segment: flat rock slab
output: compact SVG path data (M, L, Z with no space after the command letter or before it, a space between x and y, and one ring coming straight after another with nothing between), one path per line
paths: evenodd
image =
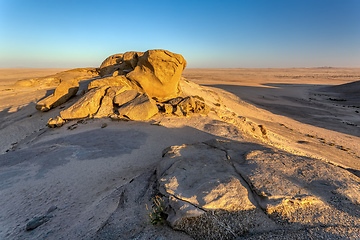
M100 103L102 99L105 94L107 88L110 88L107 86L103 86L101 87L92 89L85 95L74 104L72 106L65 110L60 112L60 115L62 119L66 119L67 120L84 118L88 117L92 117L98 110L100 106Z
M285 225L290 229L339 226L354 227L360 227L360 210L358 206L360 198L360 180L348 171L318 160L292 154L256 144L227 141L213 140L207 142L189 145L173 146L164 150L163 155L163 160L158 168L159 191L168 197L168 220L173 228L182 230L197 239L234 239L248 233L255 234L270 230L275 231L283 229Z
M47 111L60 105L64 103L77 93L77 92L79 88L79 84L77 80L75 79L74 79L66 81L62 81L56 88L54 93L44 99L40 101L36 104L36 109L39 110L43 111Z
M141 121L149 119L157 113L158 113L158 109L155 101L150 98L147 94L143 94L139 95L135 98L127 103L123 105L118 109L120 117L121 116L125 116L132 120Z

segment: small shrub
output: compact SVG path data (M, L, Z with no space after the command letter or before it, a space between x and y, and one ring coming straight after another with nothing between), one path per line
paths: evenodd
M156 225L161 224L165 218L165 215L163 211L164 209L164 200L159 196L157 196L151 200L153 201L152 207L153 208L149 209L146 203L146 209L149 211L148 214L150 221L151 224Z

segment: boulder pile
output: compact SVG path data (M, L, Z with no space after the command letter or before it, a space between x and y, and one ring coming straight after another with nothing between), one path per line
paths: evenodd
M60 116L48 121L48 127L58 127L63 125L66 120L70 120L86 118L95 118L110 117L113 119L127 119L140 121L149 119L160 111L167 114L174 114L178 116L188 116L194 113L204 114L208 114L209 108L201 97L195 96L191 96L179 97L181 92L179 82L182 72L185 68L187 63L183 56L164 50L149 50L145 52L127 52L123 54L116 54L106 58L97 70L98 76L92 78L84 92L83 90L84 95L80 98L70 107L60 112ZM64 80L60 79L60 83L53 94L38 102L36 108L41 111L47 111L64 103L77 94L79 87L78 79L74 79L64 78Z

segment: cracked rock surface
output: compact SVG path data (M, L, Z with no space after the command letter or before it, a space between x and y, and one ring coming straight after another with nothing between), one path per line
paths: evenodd
M285 227L289 229L306 229L319 228L319 231L326 231L326 227L360 227L360 216L359 201L360 183L359 179L347 171L317 160L290 154L282 151L256 144L217 140L212 140L202 143L169 147L163 151L163 159L158 168L159 191L168 198L168 220L173 228L185 231L196 239L232 239L249 234L256 235L268 230L279 231ZM336 201L342 199L347 201Z

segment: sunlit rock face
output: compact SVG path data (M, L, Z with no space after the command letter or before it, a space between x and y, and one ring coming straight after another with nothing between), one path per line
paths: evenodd
M100 76L104 77L103 76L111 74L112 75L115 71L119 72L120 75L123 75L130 71L134 70L136 66L138 61L138 57L143 55L143 53L141 52L130 51L130 52L112 55L103 61L99 69L100 71Z
M185 68L187 64L183 56L164 50L149 50L144 53L141 57L139 57L137 65L133 71L129 72L126 76L129 80L137 82L147 94L151 97L155 97L159 99L168 99L174 97L178 95L180 91L179 86L179 82L182 72Z
M196 239L234 239L246 233L256 233L279 229L286 223L289 229L297 229L301 226L311 227L332 225L337 224L349 227L360 226L358 206L360 202L360 180L344 170L315 159L295 155L257 144L216 140L212 140L204 143L169 147L163 151L163 159L160 163L157 170L159 185L159 191L166 196L168 204L166 211L168 215L167 219L174 229L183 230ZM336 199L347 199L347 204Z
M78 119L82 118L91 117L95 114L96 114L100 106L100 103L108 87L106 86L101 86L103 87L95 88L90 91L77 101L77 102L67 109L60 112L60 115L62 119L67 119L65 120L74 119Z
M97 71L100 75L90 80L84 92L85 95L67 109L60 112L61 117L64 121L83 118L97 118L113 116L117 119L124 117L133 120L146 120L158 113L160 106L163 102L176 97L181 93L179 82L182 72L186 66L186 61L180 54L176 54L165 50L149 50L145 52L138 52L132 51L113 55L104 60ZM38 102L36 108L42 111L47 111L62 104L75 95L78 90L79 86L77 79L84 79L80 77L70 80L64 76L67 80L60 83L60 85L55 89L55 93L43 100ZM179 110L174 112L180 116L186 116L192 113L200 113L205 115L210 111L204 101L200 101L190 98L191 102L187 103L189 99L185 99L182 104L177 107ZM136 95L131 98L125 94L120 93L130 90L136 92ZM169 114L174 113L168 106L165 112ZM90 70L82 71L88 75ZM60 124L48 124L55 127Z
M77 93L77 92L79 88L79 84L77 80L75 79L74 79L66 81L62 81L55 90L55 92L46 98L40 101L36 104L36 109L39 110L43 111L47 111L64 103Z

